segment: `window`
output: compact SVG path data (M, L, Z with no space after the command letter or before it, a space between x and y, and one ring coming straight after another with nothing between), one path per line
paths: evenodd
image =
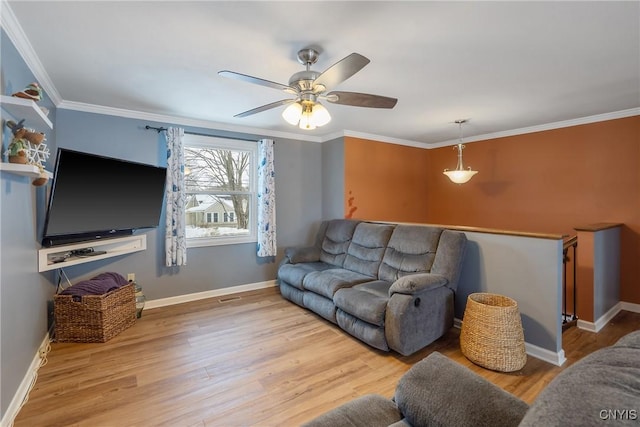
M184 138L185 186L187 195L186 214L186 226L187 246L192 247L251 242L256 242L256 173L257 142L235 140L186 134Z

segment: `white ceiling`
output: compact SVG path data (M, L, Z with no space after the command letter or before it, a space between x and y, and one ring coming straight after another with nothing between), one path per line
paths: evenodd
M457 139L458 129L453 120L470 119L464 130L465 140L553 123L640 108L640 1L495 2L303 1L274 2L218 1L104 1L73 2L61 1L10 1L2 4L4 13L16 19L37 59L45 86L62 108L85 109L104 107L175 117L226 129L256 128L256 134L295 135L322 140L339 133L373 135L427 146ZM233 115L289 96L276 90L218 76L216 72L226 69L285 84L293 73L305 69L295 60L298 49L311 46L321 49L321 56L313 70L322 71L354 51L372 60L365 68L333 89L369 93L399 98L394 110L360 108L325 103L334 120L315 131L302 131L280 118L284 106L241 119Z

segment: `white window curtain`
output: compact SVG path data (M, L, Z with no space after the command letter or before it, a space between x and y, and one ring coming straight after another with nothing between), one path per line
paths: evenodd
M166 220L165 241L166 263L167 267L186 265L187 258L186 253L185 218L185 207L184 154L183 145L184 129L180 128L170 127L167 130L167 171L165 195L166 205Z
M277 249L276 240L276 217L275 194L274 144L274 141L270 139L262 139L258 141L258 161L257 216L258 230L257 255L260 257L272 257L276 256Z

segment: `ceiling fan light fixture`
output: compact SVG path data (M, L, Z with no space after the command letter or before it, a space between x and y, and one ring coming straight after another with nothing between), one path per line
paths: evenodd
M302 112L302 106L299 102L295 102L291 104L283 111L282 116L289 124L294 125L298 125Z
M314 121L315 125L319 127L325 125L331 121L331 117L328 111L321 103L317 102L312 109L312 120Z
M329 123L331 117L327 109L323 105L318 102L306 101L301 102L296 102L288 106L282 113L283 118L289 123L293 125L298 125L300 129L307 130L312 130Z
M316 125L314 121L313 120L311 109L305 109L307 110L303 111L298 124L299 128L305 130L311 130L316 129Z

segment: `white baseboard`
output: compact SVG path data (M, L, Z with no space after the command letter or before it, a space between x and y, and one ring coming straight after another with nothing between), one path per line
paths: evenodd
M621 302L621 310L629 311L632 312L636 313L640 313L640 304L631 303L627 302Z
M527 355L534 357L557 366L562 366L566 361L565 353L563 349L558 352L554 352L532 344L525 342L525 348Z
M213 298L226 295L255 290L273 287L277 286L275 279L269 281L259 282L207 291L182 295L171 297L152 300L146 302L144 308L145 310L178 304L210 298Z
M622 304L623 303L619 302L615 305L602 316L594 322L591 322L578 319L576 326L580 329L585 330L591 332L598 332L614 317L622 310Z
M638 313L640 313L640 304L631 303L627 302L619 302L610 309L610 310L594 322L586 321L578 319L577 323L577 327L583 330L596 333L598 332L612 320L619 312L623 310Z
M566 360L564 350L561 349L560 351L556 353L550 350L545 349L541 347L525 342L525 350L528 355L547 362L553 364L557 366L561 366ZM462 323L462 319L454 318L454 327L461 329Z
M40 349L46 348L50 343L50 334L47 333L36 353L26 373L9 405L0 422L0 427L11 427L15 418L18 414L24 401L31 389L32 384L42 363L42 359L40 356Z

